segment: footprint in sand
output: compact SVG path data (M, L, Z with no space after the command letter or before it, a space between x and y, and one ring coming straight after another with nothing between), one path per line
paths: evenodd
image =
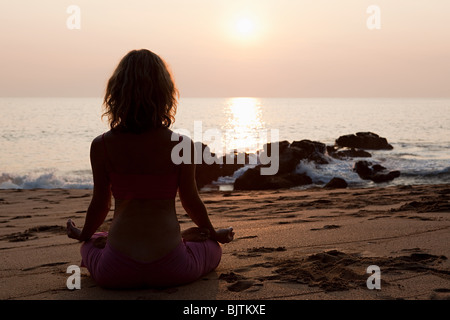
M312 231L325 230L332 229L336 229L341 227L338 225L326 225L321 228L315 228L309 229Z
M227 287L228 290L234 292L240 292L250 288L254 285L254 281L250 280L241 280Z
M245 277L239 274L232 272L228 272L230 273L226 273L220 274L219 279L219 280L223 280L229 283L235 282L243 279L247 279Z
M21 269L21 271L31 271L36 269L50 267L54 267L56 266L68 264L69 263L65 261L63 262L56 262L44 264L32 267Z
M48 232L53 233L62 234L66 233L66 228L62 226L54 225L48 226L44 225L44 226L33 227L24 231L25 232L19 232L5 235L0 237L0 240L6 240L10 242L19 242L36 239L39 237L35 233Z
M249 235L251 236L246 236L240 237L234 240L235 241L239 240L250 239L256 238L259 236L255 235Z
M0 222L1 223L6 223L12 221L10 220L25 219L32 218L32 216L30 215L24 215L20 216L16 216L9 219L8 219L1 221ZM1 216L4 217L6 216Z
M275 248L269 247L253 247L255 248L251 248L247 249L247 253L241 254L243 253L233 253L232 255L236 256L236 257L244 259L253 257L257 257L261 256L264 253L278 252L282 251L286 251L286 247L279 247Z
M86 194L78 196L76 195L72 195L65 198L67 199L73 199L86 198L91 196L91 194L87 193Z
M235 272L231 272L229 273L222 274L219 276L219 280L223 280L227 282L228 283L233 283L227 287L228 290L234 292L240 292L246 290L247 290L253 287L253 289L246 292L252 292L260 290L263 285L262 283L258 283L255 281L247 278L239 274L233 273Z
M450 288L436 288L438 289L434 289L433 292L430 297L431 300L450 300Z

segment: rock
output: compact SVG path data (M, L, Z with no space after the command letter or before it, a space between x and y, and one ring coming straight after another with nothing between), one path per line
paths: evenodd
M201 151L201 163L196 163L196 173L195 177L198 190L209 184L215 181L220 177L230 176L234 174L235 171L250 163L250 155L247 153L243 154L239 154L235 153L232 157L232 160L227 162L226 156L222 156L220 160L214 153L210 152L209 146L203 143L199 142L195 142L194 145L196 149L197 155L200 156L200 149ZM205 154L210 156L210 163L206 163L204 157Z
M279 154L279 166L277 175L278 174L282 174L289 173L295 170L297 166L303 158L301 151L290 147L286 148L283 152Z
M378 164L374 164L373 166L372 164L372 170L375 172L373 173L377 173L381 171L386 170L386 168Z
M308 153L306 154L311 154L315 152L322 154L324 154L326 150L326 146L324 143L307 140L303 140L299 141L293 141L290 146L291 147L295 147L306 151Z
M196 170L195 177L198 189L199 189L212 182L218 179L221 175L221 168L217 161L211 164L204 163L204 157L205 151L210 154L211 158L215 160L217 156L213 153L211 153L209 148L206 144L199 142L194 143L195 152L199 155L201 149L201 163L196 164Z
M343 148L343 150L340 149L333 146L327 146L327 151L328 155L334 158L339 159L345 159L363 157L371 157L372 155L368 152L361 149L349 148Z
M370 132L359 132L355 134L346 135L339 137L335 142L336 145L340 147L356 148L370 150L391 150L394 148L388 143L386 138L379 137L377 134Z
M354 170L360 177L361 178L365 180L370 180L370 178L373 174L374 173L371 167L372 163L371 163L367 161L357 161L354 166Z
M290 149L296 150L299 160L305 160L319 164L327 164L329 163L325 156L326 149L326 145L324 143L307 140L302 140L300 141L293 141L290 146Z
M326 147L325 144L308 140L303 140L299 141L295 141L291 144L287 141L276 142L267 144L263 147L267 150L268 155L271 157L272 145L277 142L279 149L279 157L278 155L279 165L278 174L292 173L300 162L303 160L312 161L321 164L327 164L328 162L325 156L325 151ZM270 166L269 164L264 166Z
M290 144L287 140L283 140L283 141L268 143L266 143L263 147L267 152L270 157L271 153L271 150L272 144L278 144L279 153L283 153L290 145Z
M279 153L278 160L279 164L277 173L272 176L260 176L260 168L270 166L270 164L263 165L259 165L255 168L249 169L239 178L235 181L235 187L242 188L247 190L251 189L255 190L284 188L313 183L306 175L295 174L295 170L301 160L313 161L317 163L328 163L324 155L326 147L325 144L308 140L295 141L291 144L287 141L283 141L265 144L265 148L271 158L272 147L274 143L278 144ZM198 156L201 149L201 155L209 154L214 163L210 164L205 163L203 157L201 163L196 165L196 181L199 189L223 176L229 176L249 162L250 155L245 153L245 164L237 162L238 156L235 154L232 161L227 161L225 156L221 159L222 165L215 154L210 152L208 145L198 142L194 143L196 150Z
M200 164L196 164L196 169L195 176L196 182L198 189L202 188L202 187L215 181L221 176L222 176L222 171L219 164L207 164L204 163Z
M303 173L292 173L285 176L284 177L284 178L294 184L293 185L292 187L306 185L312 184L312 179L307 175Z
M234 189L237 190L254 190L255 187L261 186L264 180L263 176L260 173L260 169L261 168L258 167L254 168L250 168L245 171L240 177L236 178L235 182L234 183Z
M221 171L221 176L231 176L235 173L234 172L241 168L250 163L250 155L247 153L243 154L239 154L239 156L236 152L231 158L231 155L228 156L228 162L230 163L227 163L227 156L223 156L222 159L222 164L220 165Z
M246 171L239 177L235 180L234 185L234 190L265 190L287 188L291 188L297 186L311 184L313 180L305 174L293 173L288 173L273 175L260 175L260 166L254 167L256 168L251 168Z
M354 167L354 171L357 172L360 177L365 180L371 180L377 183L386 182L390 181L400 176L400 171L395 171L387 172L386 168L378 164L373 165L373 164L367 161L357 161Z
M273 147L277 143L278 151L278 172L273 175L261 175L261 167L271 167L271 164L259 164L249 169L240 177L235 180L234 186L235 190L262 190L284 188L289 188L312 183L312 179L305 174L299 174L295 172L301 161L306 161L318 164L328 164L329 157L340 159L371 157L371 154L363 149L392 149L391 145L387 143L386 139L370 132L359 132L354 135L341 136L336 141L336 146L327 146L323 143L309 140L294 141L290 144L287 140L269 143L263 146L269 157L273 157L272 153ZM234 154L229 162L225 156L220 159L213 153L209 152L209 147L203 143L195 142L197 155L202 154L202 162L196 165L196 181L199 189L215 181L220 177L231 176L239 169L250 163L250 157L257 155L244 154L245 163L238 163L238 154ZM401 175L399 171L388 172L385 167L365 161L358 161L355 165L354 169L362 179L371 180L378 183L392 180ZM344 179L334 178L324 187L329 188L347 188L347 183ZM210 154L210 164L205 163L204 154Z
M317 163L328 163L324 155L326 148L325 144L308 140L302 140L291 143L285 141L277 142L279 149L279 155L278 159L279 163L278 172L274 175L260 175L261 168L270 166L270 164L263 165L259 165L254 168L250 168L241 176L236 179L234 185L234 189L239 190L262 190L286 188L291 188L297 186L311 184L313 180L305 174L300 174L295 171L301 160L313 161ZM273 156L271 154L273 143L265 144L268 155Z
M377 183L379 183L391 181L400 176L401 175L400 171L396 170L397 171L392 171L388 173L385 174L381 173L377 173L372 176L371 180Z
M325 186L324 188L331 189L343 188L347 188L348 186L347 182L343 179L342 178L338 178L334 177L336 178L331 179Z

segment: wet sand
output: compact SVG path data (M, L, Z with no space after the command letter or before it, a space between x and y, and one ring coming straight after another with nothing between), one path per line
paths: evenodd
M80 265L79 244L65 235L65 222L71 217L77 225L82 226L92 190L0 190L0 249L2 260L0 271L0 299L27 300L128 299L171 300L331 300L366 299L370 300L417 299L450 299L450 185L421 185L361 189L341 189L331 190L319 189L301 190L202 192L201 196L207 207L213 223L217 228L232 226L236 232L235 241L223 246L223 259L216 270L191 284L167 289L105 290L95 284L86 269L81 268L81 290L69 290L65 284L70 274L66 272L69 265ZM367 286L367 267L374 265L380 268L381 288L370 290ZM193 226L177 198L177 209L181 230ZM112 217L111 211L100 230L108 230Z

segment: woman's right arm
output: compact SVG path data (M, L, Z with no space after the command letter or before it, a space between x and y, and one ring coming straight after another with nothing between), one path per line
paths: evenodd
M71 219L68 220L67 225L67 232L69 237L81 241L86 241L90 239L92 235L96 232L98 228L104 221L110 210L111 204L111 192L109 178L106 169L106 162L101 139L98 137L92 142L90 154L94 185L92 198L86 214L84 226L82 230L77 228Z
M233 240L234 233L232 228L215 230L210 220L205 206L199 195L195 178L195 164L193 160L194 149L194 145L191 140L191 163L187 164L180 164L181 168L180 169L179 196L183 207L194 223L199 227L208 229L210 233L210 238L221 243L227 243Z

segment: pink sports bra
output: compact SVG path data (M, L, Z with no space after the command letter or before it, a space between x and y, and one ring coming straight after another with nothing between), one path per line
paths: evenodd
M175 199L178 188L178 170L177 173L165 174L123 174L114 172L110 172L109 175L111 183L111 190L115 199L129 200L134 199ZM103 134L102 139L106 156L112 167L113 168L112 164L109 158Z

